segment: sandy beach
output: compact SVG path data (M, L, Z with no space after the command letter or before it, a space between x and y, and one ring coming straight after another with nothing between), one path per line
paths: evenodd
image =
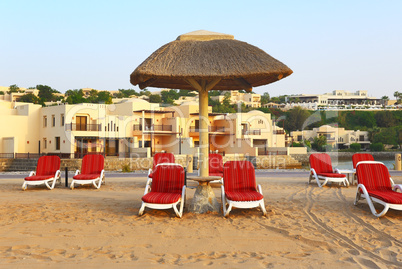
M2 175L0 181L0 227L0 267L5 268L39 268L48 267L69 268L73 265L91 268L102 268L139 266L148 268L180 266L231 268L284 268L288 267L303 268L341 267L346 268L402 268L402 233L401 228L402 212L391 210L382 218L378 219L372 215L365 201L361 201L357 207L353 205L356 189L356 185L348 188L335 186L320 188L315 184L307 185L307 171L293 172L257 172L257 183L262 184L268 216L263 218L260 209L234 209L227 218L215 213L199 215L185 212L182 219L177 218L172 210L156 210L146 209L144 215L139 218L138 213L146 181L145 175L107 175L107 183L98 190L92 187L78 187L72 191L64 186L64 181L53 190L48 190L44 187L29 187L27 191L21 190L24 175ZM191 202L195 189L187 189L187 204ZM217 200L221 202L219 185L213 185ZM395 182L401 184L402 176L392 176ZM188 186L195 186L196 182L189 182Z

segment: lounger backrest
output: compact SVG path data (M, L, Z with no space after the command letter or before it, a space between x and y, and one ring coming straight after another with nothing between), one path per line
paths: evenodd
M36 173L37 176L46 175L55 175L56 171L59 170L60 170L60 158L57 156L44 156L40 157L37 164Z
M155 169L156 165L163 163L175 163L175 159L174 154L170 153L156 153L153 158L153 170Z
M223 157L219 154L209 154L209 173L223 173Z
M388 191L392 189L389 172L387 168L383 163L377 162L361 162L357 165L356 172L357 178L359 184L363 184L366 187L367 191L375 191L373 190Z
M252 163L248 161L229 161L224 164L224 185L225 191L230 191L239 192L250 191L250 190L254 191L257 189L256 186L255 172L254 167Z
M162 164L158 164L153 171L152 186L151 192L177 193L181 193L183 187L185 183L185 175L184 168L179 164Z
M358 162L363 161L374 161L374 157L370 154L366 153L357 153L352 156L353 168L356 169L356 166Z
M314 169L316 173L332 173L333 171L331 159L329 155L325 153L313 153L315 154L311 154L309 158L310 166L310 167Z
M104 159L103 155L97 154L88 154L83 157L82 163L81 174L100 174L101 172L104 168Z

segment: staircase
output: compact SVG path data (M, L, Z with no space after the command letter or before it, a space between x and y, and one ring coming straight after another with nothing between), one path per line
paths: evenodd
M35 171L38 160L39 159L13 159L10 165L3 170L5 171Z

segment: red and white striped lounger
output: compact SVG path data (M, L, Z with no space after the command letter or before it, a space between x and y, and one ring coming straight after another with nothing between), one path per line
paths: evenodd
M185 173L184 169L180 164L170 163L157 164L153 172L152 178L148 178L144 194L142 198L142 204L139 213L140 217L143 213L146 206L153 209L166 209L173 208L177 216L181 218L183 213L183 209L185 200L185 193L186 189L185 182ZM180 209L176 208L180 202Z
M349 186L349 183L347 179L346 175L334 172L332 165L331 159L329 155L325 153L315 153L310 155L309 159L310 165L310 174L308 183L310 184L311 180L315 179L319 187L325 186L329 182L342 183L346 186ZM321 185L320 180L325 180Z
M356 197L354 204L356 205L361 198L365 198L373 215L380 217L386 214L389 209L402 210L402 189L401 185L395 185L392 180L386 166L382 162L368 161L362 161L357 164L356 172L358 183ZM384 206L384 209L378 214L375 208L373 202L379 203ZM401 192L397 192L398 189Z
M223 214L225 217L229 215L229 213L233 207L240 208L251 208L260 207L264 215L266 215L266 211L264 203L264 195L263 197L261 186L256 184L255 173L254 167L250 161L229 161L224 164L224 174L223 185L221 186L222 198Z
M38 160L36 172L32 171L30 172L29 176L25 178L22 187L23 191L27 189L27 185L40 185L45 184L48 189L53 189L57 180L60 182L60 158L57 156L41 156Z
M98 190L102 183L105 183L104 170L104 159L103 155L97 154L88 154L90 155L85 155L82 161L81 173L77 170L72 182L70 186L71 189L74 189L74 185L77 184L81 185L88 184L93 184Z

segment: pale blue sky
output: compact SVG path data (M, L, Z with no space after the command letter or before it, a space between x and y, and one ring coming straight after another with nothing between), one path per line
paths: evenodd
M21 87L28 87L43 83L63 92L69 89L76 89L88 87L100 90L139 89L129 84L130 73L157 48L175 39L181 34L201 29L235 35L236 39L255 45L290 67L295 72L284 80L265 86L254 88L257 93L269 92L271 96L302 93L325 93L336 89L353 91L358 90L368 90L370 96L380 97L387 94L392 100L394 91L402 91L402 0L380 1L370 0L328 1L270 0L262 1L151 1L115 1L55 0L43 1L1 0L0 5L1 14L0 19L0 87L15 84Z

